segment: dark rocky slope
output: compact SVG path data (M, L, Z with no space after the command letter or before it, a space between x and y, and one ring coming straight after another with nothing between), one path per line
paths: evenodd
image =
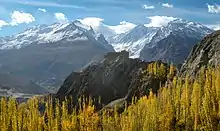
M144 69L146 72L147 67L150 62L147 63L139 59L130 59L128 52L123 51L118 53L107 53L105 56L103 61L98 64L89 66L81 72L74 72L66 79L56 95L56 98L63 100L67 97L73 97L73 105L77 106L79 102L78 99L83 96L87 97L91 96L94 100L95 104L99 109L107 104L111 107L116 104L123 104L119 106L123 106L125 102L131 102L133 96L136 96L138 98L149 93L149 88L156 92L160 86L160 84L164 84L167 78L157 78L151 75L147 72L143 73ZM98 101L101 96L101 102Z
M183 65L181 68L181 73L184 74L195 75L199 71L201 67L206 66L213 66L215 67L219 65L220 63L220 31L217 31L205 37L199 44L195 45L187 59L187 60Z
M146 61L150 61L152 60L154 61L161 60L165 62L177 64L182 64L189 54L194 45L199 42L199 39L186 36L187 35L183 35L172 33L168 36L169 37L163 39L158 42L156 46L154 46L151 48L147 48L143 49L142 53L146 57L142 58L146 60Z

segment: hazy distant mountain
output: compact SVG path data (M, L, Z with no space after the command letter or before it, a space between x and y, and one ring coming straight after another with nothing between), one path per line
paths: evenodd
M28 94L32 95L41 94L49 93L49 91L42 87L41 87L34 82L25 78L14 76L13 76L9 74L0 74L0 96L9 96L20 97L24 95L24 94Z
M0 38L0 72L8 73L9 72L13 75L29 78L43 85L61 84L62 80L67 76L74 70L79 70L83 67L95 57L102 55L110 51L114 51L111 45L108 44L103 35L98 33L94 32L92 28L81 24L78 20L73 22L64 24L56 23L52 25L40 25L30 28L26 29L25 31L13 36L5 37Z

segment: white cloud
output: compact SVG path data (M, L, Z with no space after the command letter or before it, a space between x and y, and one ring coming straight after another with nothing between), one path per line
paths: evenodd
M0 29L1 31L1 27L8 25L8 23L3 20L0 20Z
M65 14L61 13L55 13L54 15L58 22L63 23L68 22L69 21L67 17L66 18Z
M10 23L12 26L20 24L25 23L27 24L35 21L35 18L31 15L33 14L18 11L14 11L11 15L11 19L12 19L11 23Z
M178 18L176 18L167 16L152 16L147 18L151 20L150 23L146 24L145 25L145 26L150 27L157 27L166 26L169 22L174 20Z
M103 25L102 21L103 23L104 19L95 17L86 17L88 18L80 19L79 20L80 22L85 25L90 26L93 28L95 28L101 25L102 23Z
M47 13L46 9L40 8L38 8L38 10L45 13L46 11Z
M214 4L215 5L211 5L207 4L208 12L211 13L217 13L215 14L220 13L220 5Z
M142 4L142 8L147 9L145 10L154 9L156 8L152 5L148 5L144 4L143 6Z
M168 3L162 3L162 6L168 8L173 8L173 5Z
M87 26L88 29L90 25L96 32L102 33L105 37L107 37L115 35L115 33L111 28L110 30L109 26L103 23L104 21L104 19L96 17L85 17L87 18L79 19L77 20L80 21L82 24Z
M204 25L211 29L216 30L220 30L220 24L215 24L211 25Z
M132 23L124 21L120 22L120 24L115 26L109 26L110 29L114 30L116 34L119 34L124 33L134 28L136 25Z
M104 19L95 17L86 17L88 18L80 19L79 20L80 22L85 25L90 26L94 29L97 30L101 31L100 30L100 28L102 33L102 30L108 31L107 30L110 32L112 31L113 32L116 34L124 33L130 30L136 26L135 24L124 21L120 22L120 24L118 25L113 26L107 25L103 23L104 21Z

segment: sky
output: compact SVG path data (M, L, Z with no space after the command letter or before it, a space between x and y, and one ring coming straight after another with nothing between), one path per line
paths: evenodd
M93 26L97 26L101 23L107 25L112 28L117 29L118 33L128 30L136 25L140 24L144 24L147 26L152 26L157 27L166 25L170 21L179 18L197 22L201 23L211 28L216 29L220 29L220 0L0 0L0 36L7 36L15 34L20 32L31 26L42 24L51 24L57 22L61 23L65 22L69 22L77 19L86 24Z

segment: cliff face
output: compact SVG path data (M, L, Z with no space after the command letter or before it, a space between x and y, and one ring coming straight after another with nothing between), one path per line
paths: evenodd
M220 31L217 31L205 37L200 43L195 46L194 47L187 59L186 61L181 68L181 73L184 74L195 75L199 71L201 67L206 66L211 66L215 67L219 65L220 63Z
M110 105L117 103L131 102L133 96L139 97L148 94L149 89L152 89L155 93L161 84L165 84L166 78L156 78L152 76L147 73L144 74L143 71L148 69L146 68L150 62L147 63L139 59L130 59L128 52L123 51L118 53L107 53L102 61L98 64L89 66L80 72L74 72L69 75L55 96L63 101L67 97L72 97L73 101L73 105L77 105L79 103L78 98L83 96L88 97L95 99L95 105L99 105L98 109L110 103ZM98 104L99 98L101 98L100 104ZM145 77L144 81L143 79L144 75Z

